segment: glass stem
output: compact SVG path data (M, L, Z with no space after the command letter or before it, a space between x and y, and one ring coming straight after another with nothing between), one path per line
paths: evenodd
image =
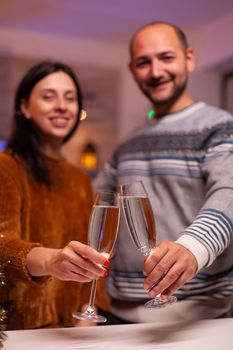
M153 249L148 249L148 247L147 246L144 246L140 247L139 251L147 258L150 254L152 250Z
M92 282L90 296L89 300L89 304L88 308L92 308L94 311L94 304L95 296L96 292L97 280L93 280Z

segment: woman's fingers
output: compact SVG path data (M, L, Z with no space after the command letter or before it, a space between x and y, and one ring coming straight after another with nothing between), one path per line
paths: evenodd
M60 250L56 250L49 260L47 268L50 274L60 279L65 280L71 280L81 282L90 282L91 280L105 277L109 274L103 266L107 267L110 261L106 260L106 256L102 255L92 248L82 243L75 241L71 241L66 247Z
M88 260L91 258L87 258L82 255L81 256L82 252L81 253L77 253L77 249L75 252L73 249L72 245L68 245L62 250L60 260L71 262L74 266L75 271L78 268L83 270L81 271L87 271L89 277L90 276L95 277L99 277L103 275L103 273L105 270L102 266L97 263L95 263L91 260ZM105 262L106 259L102 257L102 259Z
M76 266L71 263L67 263L67 267L62 271L61 269L60 274L60 279L65 280L75 281L82 282L89 282L93 280L93 279L97 279L105 277L108 275L108 271L104 270L104 271L100 276L96 277L97 276L88 271L83 269L84 268L78 267Z
M94 263L99 265L108 266L109 263L107 257L105 253L101 254L91 247L85 244L81 243L77 241L72 241L66 246L69 247L77 254L88 260L92 261Z

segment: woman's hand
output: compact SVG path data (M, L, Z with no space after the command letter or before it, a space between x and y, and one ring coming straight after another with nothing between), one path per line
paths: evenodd
M109 262L103 254L99 253L94 249L85 244L75 241L71 241L67 246L62 249L55 249L40 247L33 247L26 257L26 263L28 270L32 276L53 276L59 279L67 281L88 282L92 280L107 276L108 273L103 266L109 266Z

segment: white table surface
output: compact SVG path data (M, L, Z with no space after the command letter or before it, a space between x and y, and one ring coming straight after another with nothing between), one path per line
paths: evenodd
M77 349L116 350L140 350L154 350L158 349L181 350L233 350L233 318L229 319L209 320L186 324L177 323L160 325L150 323L148 324L124 325L94 327L74 328L46 329L41 330L7 331L8 338L4 344L4 350L72 350Z

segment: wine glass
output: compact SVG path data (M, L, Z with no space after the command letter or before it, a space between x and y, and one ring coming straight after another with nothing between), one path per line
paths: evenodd
M131 237L136 246L141 253L147 258L156 244L156 230L154 218L152 208L147 194L142 181L137 181L129 184L123 185L120 186L122 208L128 229ZM145 303L145 307L149 308L162 307L172 304L177 300L175 296L171 296L167 298L159 294L152 299ZM158 280L155 285L158 284Z
M110 257L116 240L119 225L120 209L120 201L118 193L110 192L99 192L96 196L92 210L89 223L88 234L88 244L92 247L98 251L102 253L108 258ZM97 280L93 280L92 283L89 301L89 304L85 312L75 312L71 315L76 319L89 321L103 323L107 321L107 319L101 315L97 315L94 306L95 293L96 293Z

